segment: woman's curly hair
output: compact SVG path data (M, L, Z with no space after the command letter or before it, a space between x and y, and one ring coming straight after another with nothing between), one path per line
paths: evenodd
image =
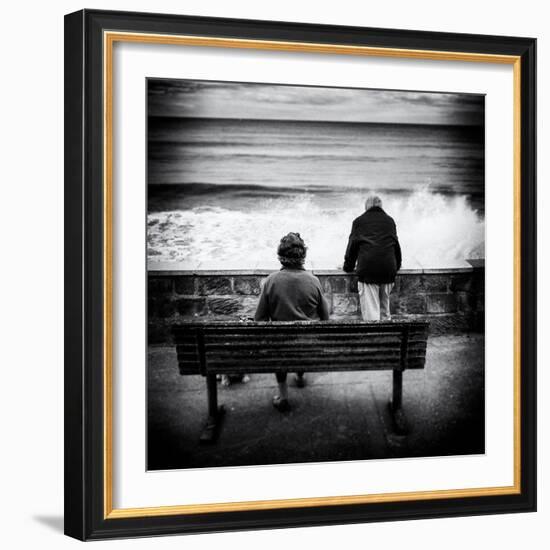
M284 267L295 269L303 268L307 250L305 243L298 233L291 232L281 238L277 251L279 260Z

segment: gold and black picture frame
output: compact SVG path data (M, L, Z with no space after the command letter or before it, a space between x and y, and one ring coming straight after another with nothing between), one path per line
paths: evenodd
M533 38L490 36L90 10L82 10L65 17L65 534L82 540L349 523L535 511L536 504L536 42ZM411 343L421 338L428 321L434 331L436 315L472 320L483 334L480 354L500 336L487 312L504 307L502 339L509 341L502 393L494 357L486 354L484 368L493 370L489 383L482 375L484 411L499 398L508 414L499 419L508 434L502 457L509 483L436 481L424 478L412 489L405 483L366 491L357 481L357 490L338 491L321 472L321 458L300 465L320 489L314 494L306 487L288 493L266 489L264 498L246 496L251 490L233 498L181 494L181 502L162 497L159 487L136 495L122 503L124 461L129 457L125 427L137 425L146 438L153 434L154 422L128 408L130 392L151 416L152 406L147 397L147 340L165 344L170 369L207 381L194 390L208 417L206 439L219 429L216 374L227 375L231 370L209 367L208 338L219 338L223 326L230 338L267 343L265 329L287 343L293 339L311 358L329 329L275 322L259 330L252 316L268 271L248 264L245 284L237 270L220 274L220 267L164 265L152 271L147 258L147 177L133 179L130 194L122 195L120 171L129 158L119 131L131 118L116 97L129 89L143 119L137 135L143 157L130 159L146 176L148 162L167 163L165 157L152 157L145 106L152 79L178 80L177 86L157 85L156 93L186 94L199 102L196 90L214 88L213 82L238 82L229 92L233 102L240 89L249 97L261 95L241 85L244 78L237 65L242 58L255 78L247 83L285 84L261 73L262 54L277 64L282 59L303 63L313 71L316 60L328 59L335 70L323 80L325 88L343 89L350 86L337 68L341 64L360 74L363 60L394 62L400 91L432 92L407 79L424 64L443 75L446 67L473 68L481 75L501 66L510 73L497 82L510 82L501 105L488 93L485 100L483 144L494 120L487 113L496 109L510 129L510 140L483 150L483 159L475 158L480 174L487 174L482 161L502 160L510 186L503 185L502 236L510 252L499 260L499 251L487 248L487 274L478 260L451 273L427 265L409 274L420 286L418 307L392 301L396 319L359 330L358 304L350 320L342 313L329 323L331 339L337 332L380 347L372 333L400 334L390 380L394 408L389 413L399 437L405 437L400 409L405 356L420 352ZM353 275L335 274L336 260L329 273L327 265L312 266L335 312L337 301L355 304ZM153 48L167 60L163 67L144 64L146 73L134 89L116 50L130 45L142 54ZM147 441L137 440L138 456L133 455L134 467L153 487L180 475L186 463L147 469ZM173 54L193 50L199 57L213 54L212 67L225 66L223 73L212 72L208 79L196 70L186 73L184 62L171 74ZM476 274L478 283L490 288L500 268L500 278L510 282L498 303L464 285L465 274ZM122 326L138 305L145 314L140 341L125 336ZM484 190L486 235L498 234L497 206ZM237 468L243 486L261 485L268 473L260 468ZM331 372L331 364L344 364L346 351L335 347L316 372ZM122 266L132 249L147 269L128 277ZM185 476L215 475L216 463L209 462L204 472L192 462ZM413 455L418 465L427 454L388 455L385 464L397 465ZM186 170L197 147L187 144L178 156ZM492 425L485 414L479 418L486 439L492 437ZM273 373L277 368L271 358L260 371L250 366L250 372ZM354 468L368 467L373 462L353 454ZM138 219L137 231L120 230L131 217ZM127 369L130 357L139 357L145 368ZM295 72L290 79L295 86L312 85ZM438 102L416 95L412 104ZM219 467L259 464L239 460ZM192 361L188 358L189 334L193 337ZM472 133L463 133L460 138L468 145ZM284 92L295 102L300 92ZM193 200L205 200L203 188ZM283 460L268 462L272 471ZM222 276L223 293L214 279ZM341 108L339 116L353 123ZM148 219L151 226L166 222ZM250 165L247 149L243 166ZM453 189L440 190L448 198ZM241 355L233 355L232 368ZM436 286L446 277L443 290ZM123 380L127 394L120 395Z

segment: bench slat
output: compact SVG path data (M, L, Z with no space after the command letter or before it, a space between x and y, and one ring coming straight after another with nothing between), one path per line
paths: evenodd
M240 362L234 362L224 361L219 363L215 362L208 363L207 372L219 374L258 373L266 373L283 372L299 370L304 370L308 372L359 370L384 370L397 368L399 365L399 360L380 360L369 362L360 359L348 360L333 360L326 362L301 360L296 362L286 360L274 361L268 364L255 362L248 364Z
M242 349L237 351L229 350L207 350L207 355L208 359L215 357L225 358L252 357L257 357L259 361L275 355L282 357L295 356L299 356L303 355L313 357L321 357L329 355L350 356L354 356L358 355L363 356L391 355L400 356L400 352L399 348L328 348L320 346L314 349L290 348L280 348L274 347L257 350L250 350Z
M275 342L271 340L247 342L249 341L231 342L214 342L206 341L205 346L209 351L224 350L233 351L237 352L241 349L246 349L252 351L256 351L268 348L273 348L282 349L289 348L294 349L299 348L304 349L309 348L313 349L318 348L377 348L375 347L394 349L400 349L400 340L385 341L373 340L356 340L352 341L344 340L329 340L305 341L288 339L281 341Z
M217 354L208 355L206 364L207 368L213 363L228 362L245 362L251 364L257 363L259 365L275 363L283 363L293 361L301 361L311 363L325 361L344 362L348 360L362 360L366 362L376 361L378 359L396 360L400 359L400 354L395 352L379 353L367 355L359 353L355 354L352 353L343 355L338 353L330 354L321 353L312 355L307 353L293 353L285 355L273 355L275 354L261 356L249 355L242 355L238 356L230 355L215 355Z
M262 354L278 352L280 354L301 351L309 353L341 352L339 353L354 352L374 353L377 351L401 351L400 342L382 343L384 342L355 342L351 343L345 342L327 342L321 341L313 343L290 342L280 343L266 342L259 344L242 343L234 344L216 344L206 343L205 347L208 354L233 354L237 355L242 354ZM410 342L407 347L407 351L419 350L423 350L426 346L425 342Z
M215 362L236 362L240 361L251 363L266 364L275 361L280 361L307 360L311 362L318 361L337 360L353 360L357 358L362 358L366 361L374 361L378 359L399 359L401 356L398 351L379 350L373 353L355 352L342 352L324 351L320 350L316 353L304 352L298 350L284 354L271 353L259 354L252 353L230 354L207 354L207 366ZM423 357L424 353L420 350L413 350L408 355L408 359Z
M239 323L207 322L200 323L192 322L173 327L174 336L179 367L182 374L233 373L262 373L288 371L303 369L307 371L381 370L398 368L419 369L424 367L428 332L428 322L391 322L371 323L357 322ZM406 344L406 365L401 364L402 339L406 331L409 335ZM204 342L204 370L201 371L201 358L199 352L199 338L201 334Z
M252 341L257 340L263 340L284 341L288 339L305 340L315 340L319 339L330 340L337 340L346 339L350 340L361 339L377 339L384 340L401 339L401 334L397 332L376 333L360 332L324 333L295 333L293 332L279 333L268 331L257 333L246 333L248 332L223 334L218 332L214 333L209 331L205 331L205 337L212 342L217 342L221 341L226 342L239 341L245 338Z

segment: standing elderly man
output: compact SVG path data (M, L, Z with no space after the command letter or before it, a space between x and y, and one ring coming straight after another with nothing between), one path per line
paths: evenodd
M397 235L395 222L382 208L382 200L376 196L369 196L366 201L364 213L353 221L352 228L345 256L343 270L351 273L355 269L359 280L358 287L362 317L366 321L385 320L390 319L390 306L389 297L395 281L396 274L401 266L401 251Z

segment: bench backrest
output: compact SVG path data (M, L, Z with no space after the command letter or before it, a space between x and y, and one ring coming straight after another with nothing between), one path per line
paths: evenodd
M259 323L219 322L185 323L174 326L172 330L181 374L226 374L274 372L300 369L311 372L355 370L420 369L424 367L429 323L421 321L358 322L330 322L281 322Z

